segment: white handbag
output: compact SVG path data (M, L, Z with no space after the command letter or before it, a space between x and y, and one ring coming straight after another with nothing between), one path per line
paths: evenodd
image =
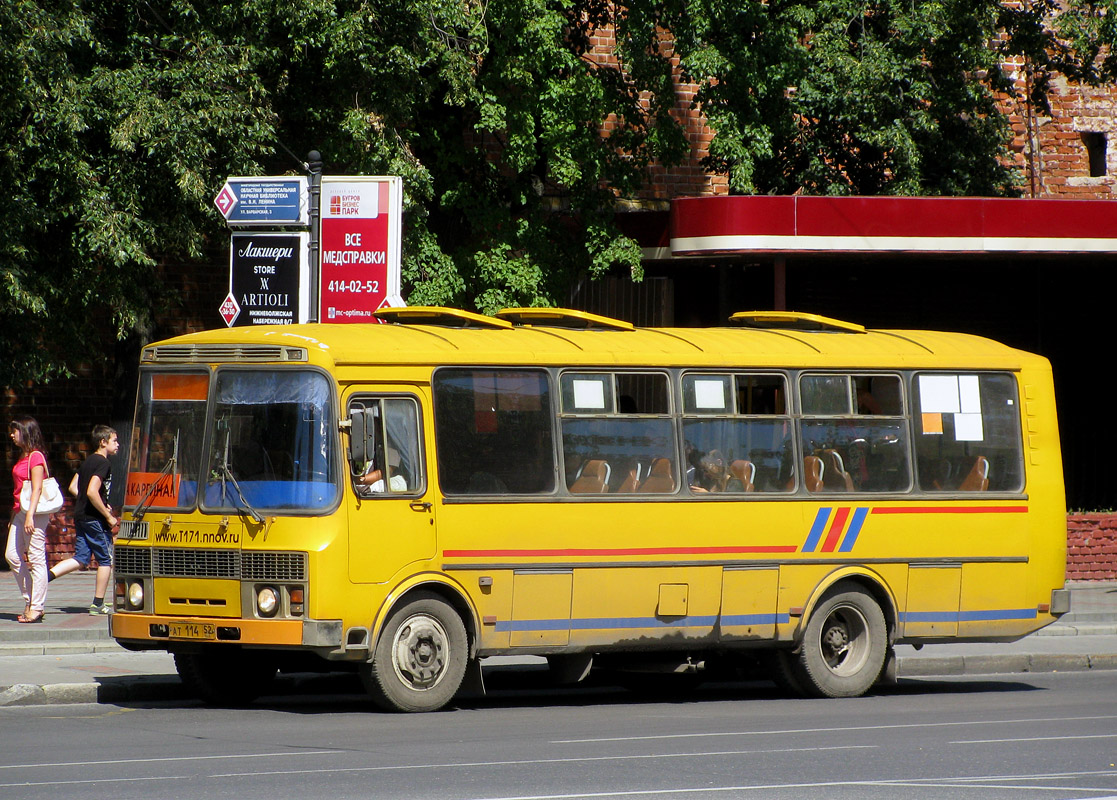
M64 498L55 477L46 477L42 482L40 494L36 509L34 514L51 514L61 510ZM28 512L33 488L31 480L31 468L29 462L28 469L28 477L23 483L20 495L20 507L22 511Z

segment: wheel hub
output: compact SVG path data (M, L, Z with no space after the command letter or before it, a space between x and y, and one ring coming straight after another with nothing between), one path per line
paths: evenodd
M836 625L827 630L823 636L823 646L827 652L827 660L831 665L835 665L843 659L849 648L849 640L848 633L844 626Z
M843 605L832 610L819 636L819 646L824 663L835 675L844 676L856 673L864 663L868 655L867 623L861 613L853 606Z
M435 619L421 615L411 620L399 628L395 638L393 663L400 678L416 690L430 689L439 682L445 670L446 633Z

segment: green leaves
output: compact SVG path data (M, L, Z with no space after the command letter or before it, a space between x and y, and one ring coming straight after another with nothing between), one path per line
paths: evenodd
M60 375L105 349L102 335L146 339L166 333L159 321L187 301L179 273L223 263L228 239L211 201L227 176L296 174L307 151L320 150L329 174L397 174L405 181L404 291L410 303L441 303L492 311L503 305L565 304L575 282L616 269L640 277L640 249L613 224L613 203L638 196L651 163L671 168L691 151L677 118L675 67L700 86L695 100L716 132L705 166L728 175L732 191L753 193L1010 195L1017 191L1006 150L1008 132L994 92L1015 91L999 66L1009 56L1027 60L1037 102L1057 72L1088 82L1115 78L1116 0L1035 0L1022 9L992 0L661 0L628 4L591 0L12 0L0 5L0 176L0 385ZM220 298L190 297L193 315L214 314Z

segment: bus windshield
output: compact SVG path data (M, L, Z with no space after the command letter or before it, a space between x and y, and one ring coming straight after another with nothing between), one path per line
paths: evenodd
M225 369L212 376L207 372L148 372L142 377L131 453L126 504L136 508L188 509L200 504L205 510L253 515L267 510L314 511L333 507L338 493L334 453L331 394L327 377L312 371ZM203 440L211 420L208 448Z
M213 400L213 428L207 458L207 475L201 504L205 510L253 513L268 510L318 510L332 508L338 496L334 462L330 387L324 374L308 371L273 371L226 369L217 374Z

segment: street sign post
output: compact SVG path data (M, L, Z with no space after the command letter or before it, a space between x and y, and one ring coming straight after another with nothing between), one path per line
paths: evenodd
M285 176L281 177L229 177L213 202L231 227L248 226L306 226L308 222L308 205L307 179L302 176Z

